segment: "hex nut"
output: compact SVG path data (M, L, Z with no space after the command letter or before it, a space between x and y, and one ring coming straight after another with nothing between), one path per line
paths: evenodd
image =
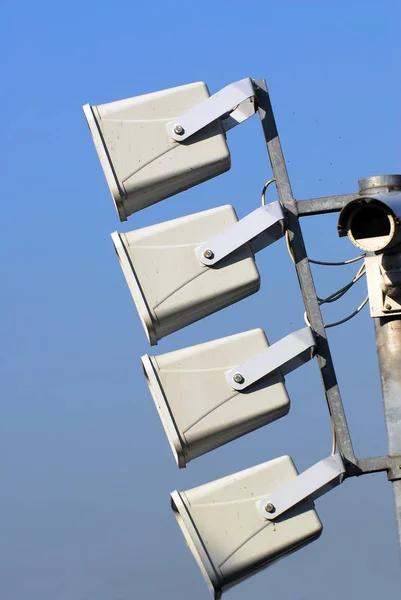
M184 128L181 125L177 124L174 128L174 133L176 133L178 135L183 135L185 132Z
M214 258L214 254L212 250L210 249L206 249L203 254L203 256L207 259L212 259Z

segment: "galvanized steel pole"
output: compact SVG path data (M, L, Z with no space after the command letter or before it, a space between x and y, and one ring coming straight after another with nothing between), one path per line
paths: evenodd
M389 457L401 455L401 317L392 317L374 318L377 349L379 364L389 451ZM359 181L361 193L375 193L382 191L401 189L401 176L377 176ZM401 546L401 480L392 481L396 510L396 515L400 548Z
M390 456L401 455L401 317L396 318L375 318L375 329L384 407ZM394 494L400 546L401 548L401 480L392 481Z

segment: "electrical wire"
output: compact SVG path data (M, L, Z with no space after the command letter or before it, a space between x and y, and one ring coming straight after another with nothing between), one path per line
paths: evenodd
M366 272L365 265L363 264L358 271L352 281L329 296L323 299L318 297L319 306L320 305L333 302L341 298ZM341 320L325 325L325 328L333 327L342 324L346 322L358 314L366 304L368 302L369 296L367 296L360 306L352 313L348 316ZM360 256L337 263L325 263L322 261L313 261L309 259L309 262L313 262L314 264L318 264L334 266L340 266L352 263L365 257L365 255L360 255ZM292 249L290 244L288 230L285 234L287 249L292 260L295 264L295 260ZM304 312L304 320L307 326L311 327L306 311Z
M348 321L357 315L364 307L367 303L369 299L369 295L367 295L363 302L360 304L356 310L346 317L338 321L323 325L326 329L340 325ZM312 327L309 320L306 311L304 313L304 320L307 326ZM365 275L365 271L359 275L358 279ZM343 292L337 299L343 296L345 292ZM318 304L324 304L323 303Z
M350 282L335 292L324 298L317 297L320 306L327 303L335 302L345 295L354 284L366 274L365 264L363 264ZM342 261L335 262L323 261L308 259L310 263L323 266L341 266L351 264L365 258L366 254L363 254L356 257ZM368 295L358 308L352 313L343 319L323 326L328 328L340 325L348 321L358 314L362 310L369 300ZM330 413L332 432L332 446L331 455L336 454L337 444L337 436L333 417ZM285 234L287 249L293 263L295 264L295 258L290 243L288 229ZM262 196L262 205L265 205L265 193L268 187L275 180L274 178L267 181L263 187ZM312 327L305 310L304 315L304 320L307 326Z
M295 258L291 247L289 238L289 234L288 230L286 230L285 235L287 249L291 259L294 264L295 264Z
M308 261L313 264L324 266L341 266L351 264L365 258L367 254L363 254L356 257L342 261L337 262L333 262L319 261L312 259L308 258ZM293 263L295 263L295 259L290 243L289 238L289 234L288 229L285 233L286 243L288 252Z
M343 319L326 325L325 326L326 329L332 327L340 325L348 321L358 314L364 307L367 303L369 299L369 296L367 296L358 308L352 313Z
M338 290L327 297L323 298L318 297L319 304L322 305L326 303L331 303L336 301L345 295L359 279L361 279L366 273L365 265L363 264L358 271L352 280L347 284L343 287Z
M276 179L274 178L270 178L265 184L262 190L261 198L262 204L263 207L266 204L265 199L265 194L267 189L270 185L272 183L276 181Z
M332 434L332 448L331 453L332 457L336 452L337 446L337 436L333 417L331 413L331 411L330 413L331 422ZM308 319L306 311L305 311L304 315L304 319L307 326L311 327L310 323ZM330 411L330 409L328 406L329 410Z
M332 457L336 452L337 444L337 436L334 421L332 414L331 416L332 436L332 449L331 453Z
M356 262L365 258L366 254L365 253L361 255L354 258L343 261L337 262L333 262L319 261L311 259L308 259L310 263L311 263L324 266L340 266L350 264Z

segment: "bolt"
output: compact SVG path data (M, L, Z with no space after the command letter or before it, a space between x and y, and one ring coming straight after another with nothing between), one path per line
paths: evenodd
M214 254L212 250L210 249L206 249L203 254L203 256L207 259L212 259L214 258Z
M234 382L238 384L240 384L244 383L245 380L243 376L239 373L235 373L233 377Z
M275 506L271 503L267 503L265 507L265 511L269 513L274 513L276 509L275 510Z
M385 306L386 310L392 310L392 306L390 304L386 304Z
M181 125L177 124L174 128L174 133L176 133L178 135L183 135L185 132L184 128Z

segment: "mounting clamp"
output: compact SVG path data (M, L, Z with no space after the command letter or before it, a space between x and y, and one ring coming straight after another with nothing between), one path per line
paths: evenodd
M401 478L401 456L390 456L386 458L388 458L388 462L389 466L387 470L387 476L389 481L393 481L400 480Z
M369 296L370 312L372 317L401 316L401 251L376 254L371 254L365 257L365 263Z

